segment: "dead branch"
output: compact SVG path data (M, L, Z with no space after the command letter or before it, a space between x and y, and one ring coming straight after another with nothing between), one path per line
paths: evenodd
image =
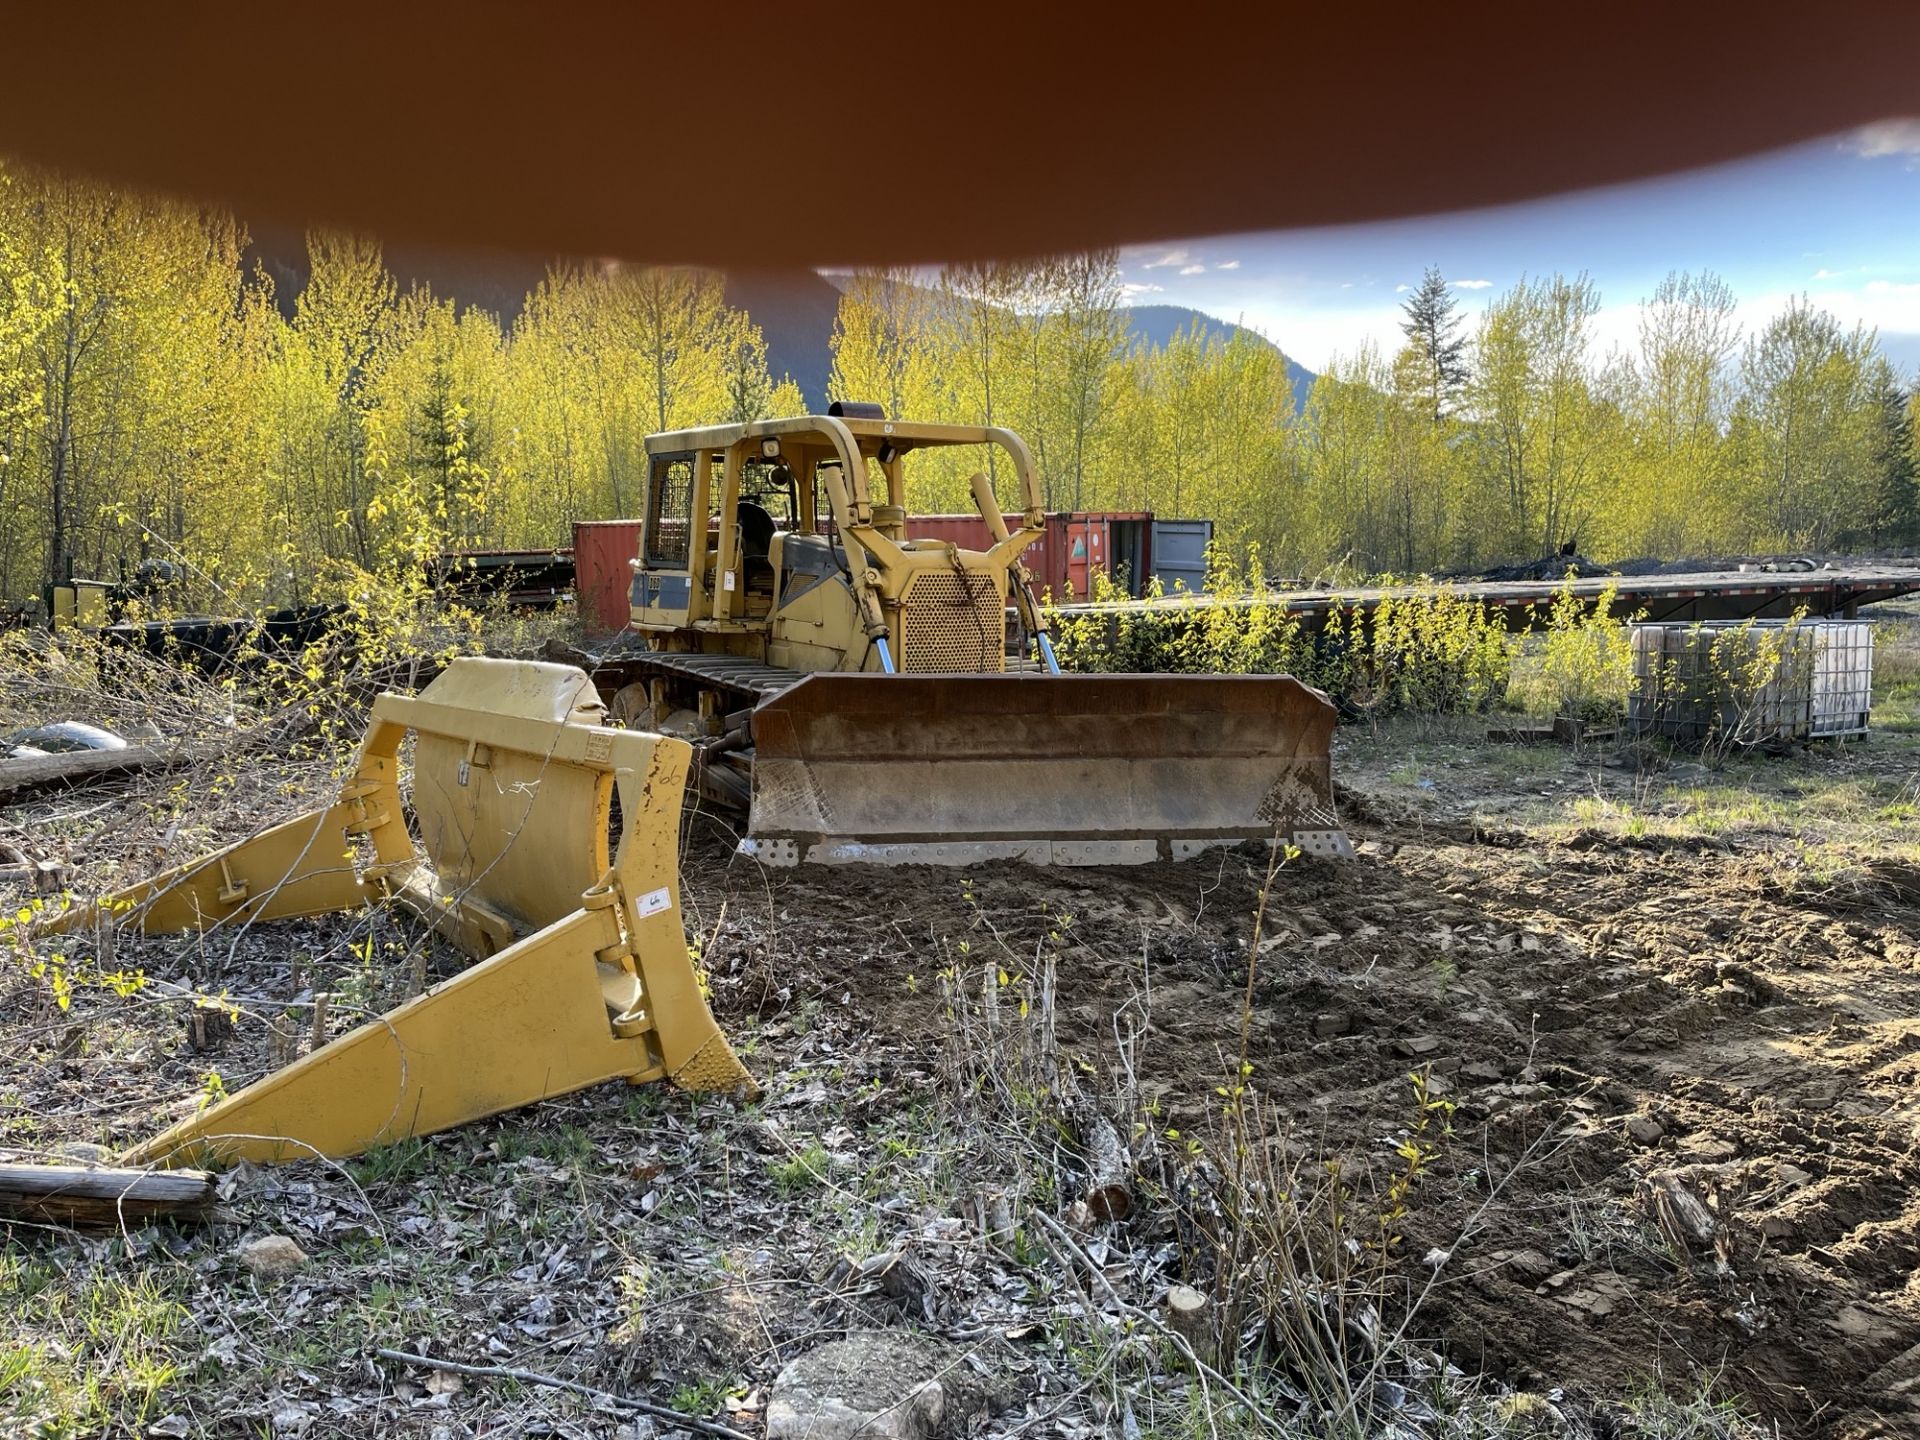
M156 744L131 746L120 750L93 750L0 760L0 795L58 784L70 785L122 774L183 768L219 753L215 746Z
M0 1217L37 1223L60 1224L93 1229L113 1229L127 1222L141 1222L163 1217L205 1219L215 1202L214 1176L200 1169L155 1171L83 1165L0 1164Z
M380 1347L374 1353L382 1359L472 1377L504 1378L535 1385L566 1390L621 1408L629 1409L671 1422L675 1426L728 1440L754 1440L745 1433L719 1423L687 1415L670 1407L601 1390L559 1377L515 1367L464 1364Z

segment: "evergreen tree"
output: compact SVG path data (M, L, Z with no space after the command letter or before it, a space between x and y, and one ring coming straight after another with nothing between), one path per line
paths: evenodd
M1457 303L1437 267L1427 267L1421 286L1408 298L1403 307L1406 317L1401 327L1418 354L1424 369L1424 384L1434 421L1439 422L1470 379L1465 356L1467 341L1458 331L1463 322Z

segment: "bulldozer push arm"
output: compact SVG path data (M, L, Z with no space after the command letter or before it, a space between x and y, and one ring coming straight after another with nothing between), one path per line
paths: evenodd
M883 673L895 673L896 665L889 643L889 631L879 593L882 576L862 559L859 564L849 564L848 577L866 637L877 647ZM869 541L873 537L871 507L864 497L864 481L860 481L861 500L857 505L838 469L827 469L822 473L823 486L842 535ZM861 468L859 452L856 447L851 453L856 472Z
M711 1016L689 957L678 909L678 822L691 749L681 740L607 728L592 682L571 666L462 657L416 698L387 693L376 700L356 768L335 803L48 922L48 930L79 929L104 915L151 933L211 931L392 901L419 913L476 963L454 977L134 1148L127 1163L181 1163L202 1159L273 1161L346 1154L443 1129L608 1080L671 1079L688 1090L751 1090L752 1083ZM425 859L417 854L403 815L397 759L405 735L415 735L412 799ZM609 823L617 797L621 836L609 857Z
M1051 643L1050 626L1034 594L1031 575L1024 564L1016 558L1011 569L1016 606L1027 634L1032 637L1040 659L1049 673L1059 675L1060 668ZM976 471L970 478L970 487L978 509L997 547L1009 544L1010 534L985 472Z
M823 472L823 483L834 519L842 534L855 541L870 563L853 567L850 577L865 632L879 649L883 673L898 673L905 655L896 653L887 614L901 615L911 568L898 538L877 527L866 457L844 425L835 425L843 466ZM1016 603L1050 670L1057 672L1040 610L1031 593L1029 577L1019 559L1021 552L1044 534L1044 515L1037 473L1024 442L1012 431L991 427L981 430L981 437L1005 450L1013 460L1024 504L1020 529L1010 532L984 473L975 472L970 484L994 545L975 559L989 571L1005 575L1000 585L1013 591Z

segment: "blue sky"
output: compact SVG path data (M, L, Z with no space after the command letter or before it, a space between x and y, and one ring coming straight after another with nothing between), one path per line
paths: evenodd
M1884 349L1906 376L1920 369L1920 119L1890 121L1861 131L1710 169L1510 206L1385 223L1223 237L1126 248L1121 273L1131 304L1182 304L1259 330L1311 370L1371 339L1389 354L1401 342L1399 305L1429 263L1442 269L1470 317L1524 275L1589 272L1599 289L1598 348L1634 346L1639 303L1669 270L1713 270L1732 286L1748 334L1802 293L1848 322L1878 328Z

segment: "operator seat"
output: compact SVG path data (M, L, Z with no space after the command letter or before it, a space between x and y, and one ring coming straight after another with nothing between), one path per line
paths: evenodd
M746 592L772 594L774 585L774 570L769 558L771 542L778 527L771 513L759 503L743 501L738 504L737 513L741 539L741 560L743 587Z

